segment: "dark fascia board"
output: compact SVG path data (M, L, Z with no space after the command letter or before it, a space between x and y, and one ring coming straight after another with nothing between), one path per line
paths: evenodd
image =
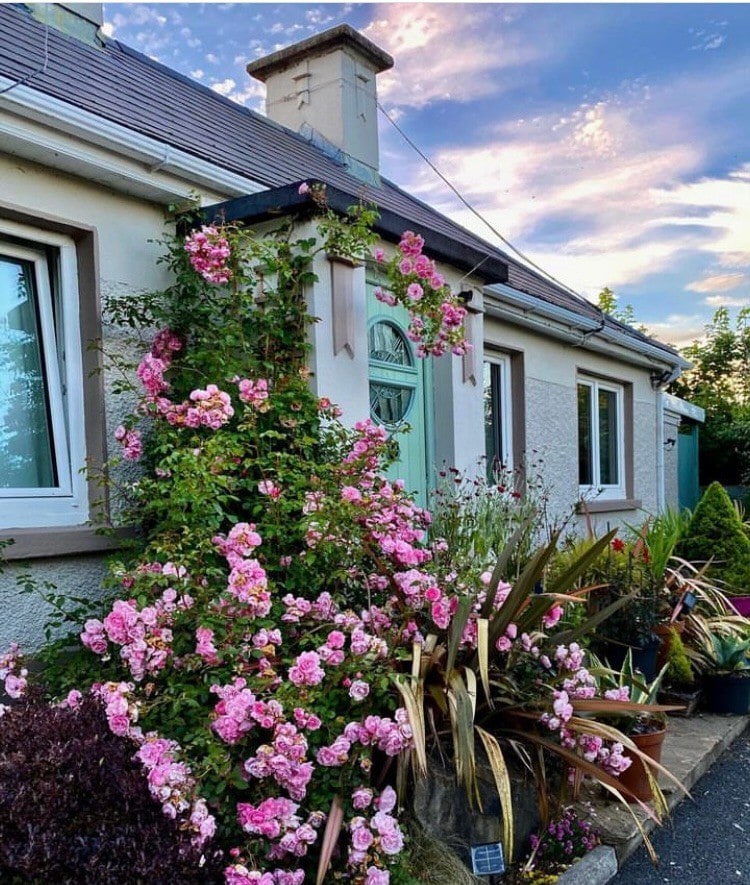
M508 264L493 253L475 249L379 205L376 196L373 201L380 213L374 228L387 241L398 242L404 230L417 227L425 242L425 252L431 257L467 272L476 271L486 284L508 282ZM308 192L299 194L300 182L262 191L202 208L200 215L202 223L239 222L250 225L291 215L313 215L316 207ZM359 196L326 184L326 205L338 214L345 214L349 208L360 201ZM311 187L324 182L305 181Z

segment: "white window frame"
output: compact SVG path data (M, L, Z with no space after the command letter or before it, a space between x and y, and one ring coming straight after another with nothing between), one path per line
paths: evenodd
M513 445L513 414L511 366L511 355L494 353L484 353L484 363L498 367L497 375L499 387L500 415L493 418L499 421L499 427L503 450L499 455L501 463L509 470L514 470ZM490 453L486 453L488 458Z
M74 241L63 235L0 219L0 251L7 255L31 262L34 268L47 388L53 437L53 452L58 485L51 488L0 488L0 529L35 528L84 525L88 519L88 483L83 470L86 465L86 445L83 379L83 359L81 339L77 255ZM52 274L60 291L51 291L48 247L55 251L57 274ZM8 241L7 236L23 241L23 245Z
M578 376L577 380L576 393L576 409L578 409L578 388L583 385L591 390L591 410L590 414L591 428L592 484L579 484L581 497L591 498L593 496L600 500L626 499L625 418L625 391L622 385L589 377ZM616 404L616 423L618 484L602 484L600 480L600 451L598 394L600 390L614 393ZM577 442L578 457L580 460L580 438Z

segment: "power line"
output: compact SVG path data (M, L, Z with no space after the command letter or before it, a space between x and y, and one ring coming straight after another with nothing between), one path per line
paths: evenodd
M442 172L434 163L405 132L382 105L378 100L376 105L380 111L405 141L443 182L472 214L489 228L492 233L527 264L542 274L545 278L559 286L576 299L594 308L601 313L601 309L595 304L582 296L541 267L528 256L511 243L502 233L465 198L458 189Z
M49 25L45 20L44 27L44 39L43 64L35 70L31 72L24 77L4 88L0 90L0 96L18 87L26 84L37 75L41 73L46 73L49 57ZM48 6L45 10L45 19L47 19L49 12Z

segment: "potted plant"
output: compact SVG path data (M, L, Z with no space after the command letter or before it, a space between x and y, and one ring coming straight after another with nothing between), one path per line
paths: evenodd
M716 713L727 713L743 715L750 712L750 637L745 636L710 634L710 645L705 649L709 664L704 676L704 687L706 707L710 711Z
M701 694L701 690L696 684L695 676L682 639L681 633L673 626L666 637L666 670L663 681L663 687L659 693L659 701L664 704L680 706L684 708L673 711L672 715L687 717L692 716L697 708Z
M627 746L623 755L631 759L631 764L619 777L620 784L629 795L629 801L647 801L653 798L655 777L649 769L651 765L643 760L643 755L659 765L667 727L666 712L670 712L675 708L656 704L658 692L667 671L665 666L650 684L634 666L632 653L629 649L619 672L600 664L590 670L597 679L600 693L609 701L615 702L608 710L618 729L630 739L641 753L635 755ZM617 707L622 704L621 712Z
M595 650L616 671L622 669L629 654L633 666L644 674L647 682L656 676L657 657L660 641L653 630L661 621L660 581L656 580L649 563L648 549L640 539L632 546L619 538L614 538L607 551L600 557L586 577L587 583L599 585L590 596L591 605L597 609L603 608L622 598L628 597L629 601L598 627L594 644Z

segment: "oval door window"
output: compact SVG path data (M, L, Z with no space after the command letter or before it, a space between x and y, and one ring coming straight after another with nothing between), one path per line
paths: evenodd
M379 321L371 326L369 334L369 356L371 363L375 363L373 375L378 375L377 364L384 369L391 370L381 373L389 377L372 377L370 383L370 400L371 416L377 421L386 425L398 425L404 421L414 400L416 381L413 377L414 371L414 359L408 339L398 327L389 322ZM397 383L401 380L396 377L399 369L406 369L404 383Z
M387 363L392 365L413 367L414 363L411 347L404 333L395 325L389 322L379 321L371 326L369 334L369 358L374 361Z

